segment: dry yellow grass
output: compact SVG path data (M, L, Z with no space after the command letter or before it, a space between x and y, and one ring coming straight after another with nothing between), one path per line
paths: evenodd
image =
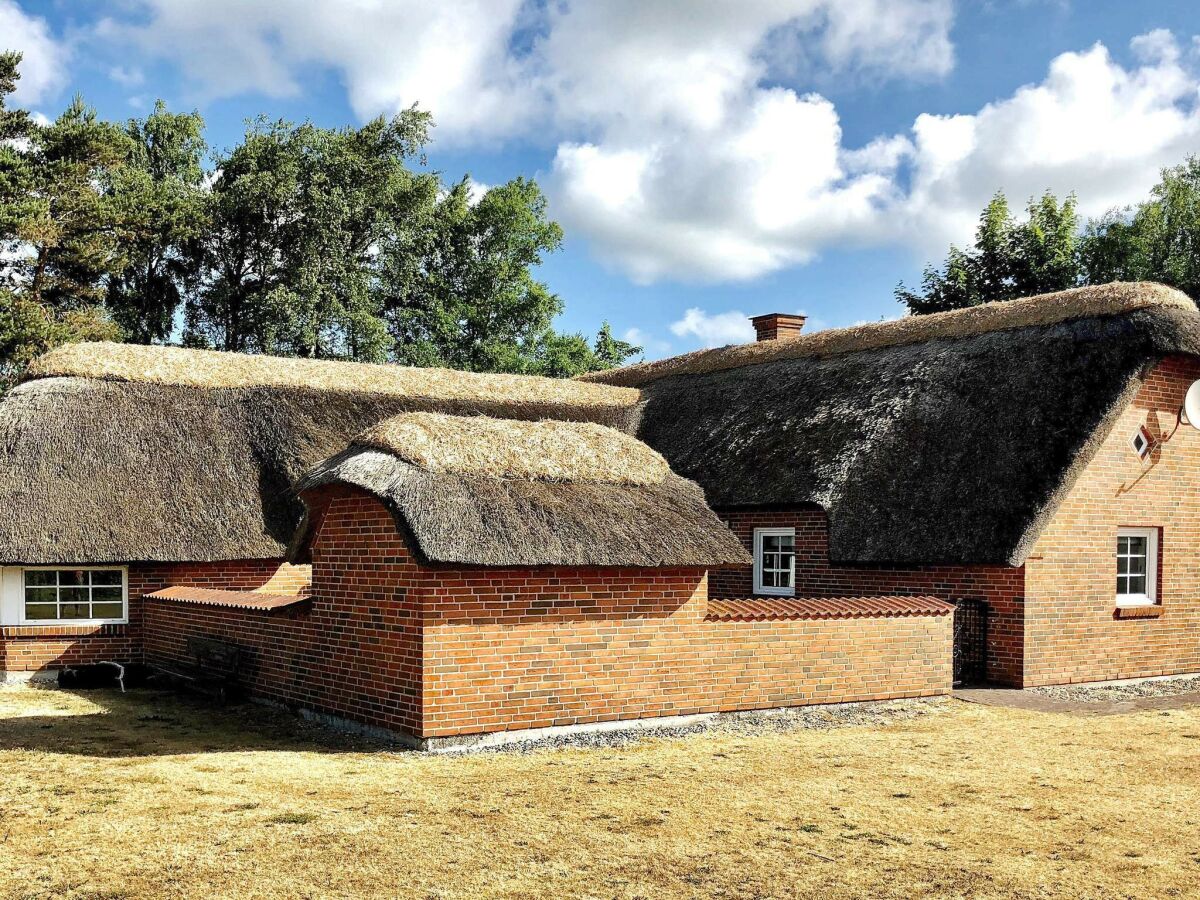
M1171 307L1195 314L1195 305L1184 293L1161 284L1149 282L1114 283L1077 288L1015 300L988 303L973 307L837 329L829 329L787 340L767 341L701 350L681 355L578 376L578 380L612 385L641 386L672 375L705 373L782 359L829 356L938 339L966 338L992 331L1046 325L1078 318L1111 316L1151 307Z
M758 897L1191 897L1200 893L1200 709L1084 719L948 703L943 713L891 724L749 737L719 734L647 742L619 749L446 757L387 752L302 730L288 718L252 707L220 711L149 693L75 695L27 688L0 690L0 895L28 898L214 897Z
M384 421L357 438L356 443L386 451L418 467L434 472L487 477L563 482L582 482L643 485L663 483L670 470L663 456L629 435L598 424L547 420L535 422L497 419L480 416L456 416L424 412L402 414Z
M417 397L445 401L477 401L500 404L560 404L584 408L625 408L638 403L639 393L633 389L532 376L473 373L439 368L422 368L263 356L166 347L95 342L63 345L36 360L29 369L27 378L74 376L97 379L216 388L259 386L290 387Z

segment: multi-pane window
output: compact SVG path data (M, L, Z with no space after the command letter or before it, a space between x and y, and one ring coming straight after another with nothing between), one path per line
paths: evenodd
M764 528L754 530L754 593L789 595L794 594L795 580L795 541L794 528Z
M1151 604L1156 602L1157 528L1123 528L1118 530L1117 543L1117 603L1125 605Z
M25 569L24 574L24 618L31 623L90 620L123 621L126 617L124 574L122 569Z

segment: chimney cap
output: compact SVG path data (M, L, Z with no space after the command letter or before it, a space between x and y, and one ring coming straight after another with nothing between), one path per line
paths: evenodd
M770 313L749 317L756 331L757 341L775 340L782 338L793 338L799 336L807 317L800 314L776 313Z
M750 317L750 321L756 324L762 321L772 320L780 324L792 324L801 325L805 322L807 317L801 314L776 313L768 313Z

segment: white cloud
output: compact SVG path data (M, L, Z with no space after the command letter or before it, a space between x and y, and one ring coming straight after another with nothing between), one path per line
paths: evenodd
M643 355L648 358L658 358L668 354L673 347L669 342L659 339L637 327L630 327L621 335L621 339L626 342L642 348Z
M1160 167L1179 163L1200 142L1200 77L1183 66L1176 41L1160 30L1134 39L1133 46L1141 61L1137 67L1123 68L1100 43L1085 51L1062 54L1051 62L1046 78L1039 84L1022 87L1007 99L987 105L972 115L918 117L913 127L912 182L905 198L888 211L900 232L888 237L897 241L908 235L909 241L930 254L950 241L968 237L981 207L995 190L1002 189L1017 203L1048 189L1061 193L1076 191L1085 217L1142 200L1158 178Z
M695 338L703 347L711 347L748 342L755 340L755 331L747 316L739 310L710 314L699 308L693 307L686 311L683 318L671 324L669 329L677 336L683 338Z
M1200 147L1200 54L1161 28L1133 39L1134 64L1122 66L1100 45L1056 57L1042 80L974 111L918 117L904 133L880 135L858 147L845 144L838 110L828 98L808 90L836 79L927 79L947 76L954 64L952 0L690 0L683 15L678 0L456 0L357 0L320 5L307 0L246 3L236 0L131 0L138 13L104 21L96 34L177 62L190 83L214 96L255 90L275 95L297 94L306 72L322 68L341 77L356 113L364 117L418 103L435 114L437 144L486 144L517 138L554 148L546 185L554 214L599 257L639 281L748 279L809 261L831 247L908 246L925 258L940 256L947 242L969 240L980 207L999 188L1017 203L1046 189L1077 192L1085 216L1141 199L1164 167Z
M138 19L106 18L96 27L96 36L104 41L136 45L145 53L173 61L200 95L220 97L255 91L272 96L297 96L302 75L316 66L332 69L343 79L354 110L362 119L416 104L436 112L439 129L448 136L506 134L526 119L525 81L518 77L521 64L508 53L510 40L520 24L521 0L400 0L385 3L371 0L325 3L297 0L246 3L241 0L137 0Z
M0 50L17 50L23 55L19 70L21 76L13 99L14 105L25 106L37 103L48 98L61 88L66 78L67 49L54 38L45 19L25 14L14 0L0 0Z
M144 83L144 74L141 69L135 66L131 66L117 65L110 68L108 72L110 79L123 86L128 87L138 87Z
M467 186L468 196L468 201L471 206L478 204L485 194L491 189L492 186L469 177Z
M745 279L807 261L828 247L907 245L924 259L940 257L949 242L970 240L980 208L998 188L1019 204L1045 190L1078 193L1082 215L1090 216L1143 199L1163 166L1178 163L1200 144L1200 80L1169 33L1157 30L1132 41L1137 64L1124 68L1100 45L1054 58L1044 80L967 115L919 115L908 134L882 135L861 148L844 147L836 109L821 96L750 84L711 127L702 122L658 130L610 132L593 142L560 145L553 169L556 210L570 230L590 237L597 253L636 279Z

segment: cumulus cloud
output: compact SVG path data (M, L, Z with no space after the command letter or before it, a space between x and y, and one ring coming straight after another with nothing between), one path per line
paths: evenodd
M987 105L973 115L941 116L921 115L913 125L912 186L895 211L902 234L923 235L918 247L929 251L966 236L989 193L1001 188L1018 201L1048 189L1061 193L1077 191L1083 215L1093 215L1143 199L1164 166L1176 164L1196 148L1200 133L1200 77L1182 64L1178 43L1166 32L1158 31L1133 39L1133 48L1141 62L1133 68L1121 67L1100 43L1082 52L1064 53L1052 61L1044 81L1018 89L1010 98Z
M681 320L673 322L670 326L672 333L681 338L691 338L704 347L714 347L729 344L744 343L755 339L755 331L748 317L739 310L710 314L698 307L688 308Z
M400 0L384 3L367 0L319 4L306 0L276 0L270 3L247 3L242 0L135 0L136 16L103 19L94 31L101 40L135 45L145 53L174 61L197 92L215 98L252 91L283 97L299 94L302 74L316 66L332 69L344 80L351 105L361 118L394 111L416 103L437 113L438 127L451 136L507 134L526 121L529 90L520 61L510 53L510 43L521 26L522 0Z
M553 169L557 209L571 229L590 236L597 253L639 280L751 278L808 260L828 247L907 245L923 258L940 257L948 242L969 240L981 207L995 190L1004 190L1016 203L1047 190L1078 193L1082 214L1093 215L1143 199L1162 167L1181 161L1200 141L1200 79L1171 33L1159 30L1133 39L1135 66L1121 66L1101 44L1054 58L1044 79L969 114L918 116L908 134L883 135L857 149L844 146L835 107L821 96L753 85L711 125L606 137L593 142L561 145Z
M922 259L940 256L947 242L969 240L979 209L998 188L1018 203L1044 190L1077 191L1085 216L1143 198L1162 166L1179 162L1200 140L1200 57L1190 36L1155 30L1132 40L1133 63L1121 64L1100 44L1055 57L1044 78L982 108L953 115L921 115L902 133L882 134L859 146L846 145L838 109L818 91L828 80L945 78L954 65L952 0L691 0L684 15L675 0L608 0L604 2L517 0L351 0L333 5L294 0L247 4L236 0L130 0L135 12L102 22L97 34L176 61L192 84L215 96L254 90L282 96L299 92L305 73L317 67L340 76L356 113L364 117L418 103L436 115L438 144L492 145L512 138L547 147L552 157L544 179L554 215L598 256L638 281L748 279L807 262L832 247L909 246Z
M26 14L14 0L0 0L0 49L20 51L23 56L19 71L21 76L13 99L16 105L32 105L47 99L62 87L66 78L67 49L54 38L46 21L42 18Z

